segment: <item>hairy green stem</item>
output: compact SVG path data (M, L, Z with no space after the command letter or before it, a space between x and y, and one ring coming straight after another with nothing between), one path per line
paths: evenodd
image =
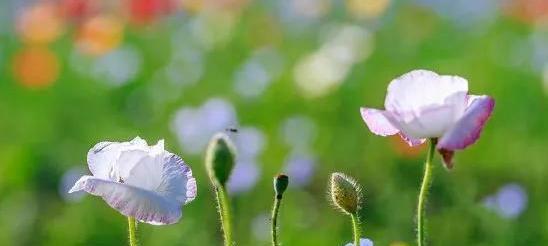
M361 238L360 231L361 231L360 228L359 219L357 214L351 214L351 217L353 229L354 244L355 246L359 246L360 244L360 236Z
M432 180L432 172L433 168L432 161L435 150L436 140L431 138L429 141L429 147L424 169L424 174L421 186L418 200L417 215L417 242L418 246L426 246L426 239L425 216L426 208L425 208L427 200L429 190Z
M215 190L218 206L218 210L220 217L222 229L224 236L224 246L232 246L233 244L232 238L231 223L231 218L229 208L229 203L227 193L225 187L216 187Z
M136 223L135 218L131 217L128 217L128 227L129 241L129 245L132 246L136 246L138 245L137 241L136 230Z
M279 245L278 240L278 236L277 229L278 231L277 223L277 219L279 211L280 204L281 204L282 197L281 195L275 197L274 204L271 215L272 224L271 227L271 234L272 238L271 238L273 246L277 246Z

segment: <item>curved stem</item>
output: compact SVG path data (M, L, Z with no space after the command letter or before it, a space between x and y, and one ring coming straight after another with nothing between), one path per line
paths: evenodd
M272 220L271 233L272 238L271 238L273 246L279 246L278 241L277 234L278 236L277 229L278 231L277 223L277 219L281 202L282 196L276 196L274 201L274 205L272 210L271 219Z
M432 170L433 168L432 161L435 150L436 140L434 139L429 139L429 147L424 169L424 174L421 186L418 200L417 217L417 242L418 246L422 246L426 245L425 218L425 206L427 199L432 177Z
M220 217L223 232L224 236L224 245L227 246L232 246L232 239L231 222L228 199L226 191L224 187L216 187L215 190L217 200L218 204L218 210Z
M360 236L361 238L360 231L359 219L358 216L356 214L352 214L351 216L353 228L354 244L354 246L360 246Z
M135 218L131 217L128 217L128 225L129 241L129 245L132 246L136 246L138 245L137 241L136 230L136 223Z

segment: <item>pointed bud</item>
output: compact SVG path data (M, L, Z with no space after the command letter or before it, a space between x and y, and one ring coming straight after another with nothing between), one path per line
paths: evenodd
M215 186L220 186L224 187L230 176L234 166L235 162L235 155L236 151L234 146L232 142L226 134L222 133L218 133L213 136L208 145L206 152L206 158L205 163L207 172L211 180Z
M332 201L335 206L345 213L350 214L355 214L359 211L361 199L361 190L359 186L356 181L352 178L345 175L341 173L333 173L331 176L329 194Z
M283 194L287 188L288 186L289 180L288 176L283 174L280 174L275 177L274 178L273 185L274 183L274 189L276 194L276 198L279 199L281 199Z

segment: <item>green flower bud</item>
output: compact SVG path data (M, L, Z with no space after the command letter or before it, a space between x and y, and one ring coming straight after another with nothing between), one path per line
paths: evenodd
M224 187L230 176L234 166L235 162L235 155L236 151L234 145L227 135L223 133L218 133L213 136L208 145L206 152L206 156L205 163L207 172L212 182L215 186L219 186Z
M274 189L276 194L276 198L279 199L281 199L283 194L287 188L288 186L289 180L288 176L283 174L280 174L275 177L274 178L273 185L274 183Z
M353 215L357 214L360 208L361 198L361 188L353 178L349 177L344 174L340 173L333 173L331 176L329 192L330 197L334 205L343 212L347 214Z

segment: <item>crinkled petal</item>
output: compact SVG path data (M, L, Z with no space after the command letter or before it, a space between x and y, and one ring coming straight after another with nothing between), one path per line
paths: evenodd
M485 123L491 115L495 104L494 99L488 96L481 96L477 97L472 97L473 101L466 110L462 118L447 132L439 139L437 146L438 149L453 150L462 149L474 143L479 137Z
M129 177L125 183L148 190L152 190L164 197L175 200L182 204L186 204L195 199L197 192L197 188L196 181L192 174L190 167L186 165L180 157L167 151L162 155L156 156L154 161L144 161L139 163L133 168Z
M156 225L171 224L178 222L181 216L181 207L180 203L173 199L169 199L154 192L125 184L97 178L90 176L83 176L76 183L69 193L83 190L93 195L100 196L113 208L120 212L122 215L133 217L142 222Z
M108 179L111 174L114 164L119 157L121 152L125 150L138 149L146 150L148 147L147 142L137 136L136 138L129 142L100 142L90 149L87 156L87 160L89 168L91 172L94 176L99 178Z
M386 116L386 114L390 114L388 112L381 110L369 108L361 108L360 110L362 118L372 133L382 136L387 136L396 134L400 131L397 127L392 124Z

